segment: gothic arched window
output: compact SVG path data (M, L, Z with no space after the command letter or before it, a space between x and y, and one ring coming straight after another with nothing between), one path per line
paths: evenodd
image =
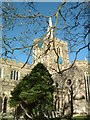
M3 109L3 113L6 113L7 111L7 97L5 97L4 100Z
M12 70L10 75L10 79L14 80L18 80L18 71L14 70Z
M2 112L2 97L0 95L0 112Z
M58 64L62 64L63 63L61 55L58 59Z

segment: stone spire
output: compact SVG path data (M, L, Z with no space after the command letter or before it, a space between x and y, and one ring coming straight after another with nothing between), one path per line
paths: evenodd
M49 18L49 24L47 29L47 35L46 36L47 36L47 38L53 38L53 29L51 29L52 28L52 20L51 17ZM51 30L50 29L51 29Z

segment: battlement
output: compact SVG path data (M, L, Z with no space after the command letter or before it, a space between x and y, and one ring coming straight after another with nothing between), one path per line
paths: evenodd
M0 64L8 65L17 67L21 68L24 64L24 62L18 62L18 63L14 60L10 59L12 60L8 60L7 58L3 58L0 60ZM27 63L24 67L24 68L29 69L32 67L28 64Z
M86 58L83 60L76 60L75 63L77 65L87 65L88 63L87 59Z
M58 39L60 38L56 38L56 41L60 42L60 43L68 45L67 44L69 43L63 40Z

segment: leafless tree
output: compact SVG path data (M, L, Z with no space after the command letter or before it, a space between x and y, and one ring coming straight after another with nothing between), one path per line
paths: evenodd
M25 54L27 55L27 61L26 59L27 63L30 57L33 45L33 37L31 36L36 36L40 34L38 33L42 33L42 35L40 36L42 40L42 38L48 33L45 34L47 23L49 17L56 20L54 20L54 24L52 27L54 31L54 38L57 36L61 36L62 39L67 41L69 46L69 51L70 53L73 52L75 53L75 60L76 60L78 53L83 49L89 47L89 45L88 36L90 32L90 24L88 20L89 16L88 10L89 6L89 2L83 2L79 3L79 2L74 3L70 3L66 2L58 3L61 5L57 6L57 10L53 13L55 14L51 14L48 16L42 15L41 12L36 9L37 4L32 2L20 3L13 3L3 2L2 5L2 28L2 56L10 57L14 56L15 58L15 52L21 51ZM24 29L24 31L20 30L19 35L19 36L15 35L11 36L7 34L10 34L10 32L14 31L17 26L19 30L20 29ZM22 9L24 12L19 11L17 7L17 4L22 5ZM44 36L42 36L43 34L44 34Z
M60 76L62 80L64 79L64 84L62 81L63 86L62 93L65 88L66 82L67 79L68 81L68 76L65 76L65 73L67 69L67 72L70 67L72 71L72 68L77 58L79 52L86 48L90 50L89 48L90 42L88 39L88 35L90 34L90 23L88 19L89 19L89 13L88 11L90 4L89 2L81 2L69 3L64 1L57 6L57 10L52 14L51 13L48 17L40 13L42 12L36 9L37 4L32 2L22 3L7 3L9 2L2 3L2 8L1 6L2 12L2 57L13 58L17 57L15 55L19 51L27 56L25 63L22 67L23 67L28 63L33 50L34 46L38 44L38 42L36 43L33 42L33 37L39 35L41 41L42 39L44 43L48 39L45 39L49 31L50 32L51 32L53 28L53 37L52 41L53 45L53 49L57 57L57 61L58 70L57 72ZM68 42L69 52L74 54L74 58L73 63L69 66L63 69L62 70L58 64L58 62L59 56L55 48L55 38L58 37L62 39ZM10 32L15 30L15 28L22 29L24 29L24 31L20 30L19 35L20 36L15 35L11 36ZM54 23L48 31L47 30L46 28L48 24L48 19L51 17L53 19ZM22 10L23 8L24 12L19 11L17 7L17 4L22 5ZM72 90L73 81L69 86L68 89L69 91L71 87L71 95L72 95L72 93L74 98L74 94ZM64 103L62 103L63 115L66 108L66 102ZM48 49L47 48L44 54L44 55L47 53L50 48L50 43L47 43ZM62 96L62 102L64 98ZM72 106L71 109L73 109ZM71 97L72 100L72 96Z

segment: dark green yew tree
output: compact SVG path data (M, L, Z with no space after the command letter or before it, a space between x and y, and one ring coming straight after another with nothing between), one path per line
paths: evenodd
M45 113L47 111L51 111L53 108L53 91L54 89L52 83L53 85L53 79L52 79L50 74L44 65L40 63L38 63L32 70L30 74L25 76L21 81L14 89L11 94L13 96L10 99L10 105L13 107L17 106L22 107L20 108L24 110L23 111L26 115L27 116L30 118L36 117L38 115L36 114Z

